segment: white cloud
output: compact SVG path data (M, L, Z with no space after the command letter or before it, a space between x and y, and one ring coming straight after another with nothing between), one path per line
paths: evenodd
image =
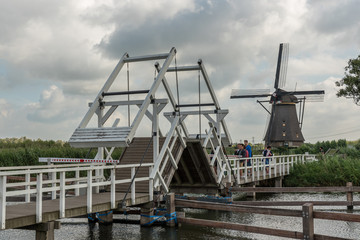
M336 133L342 130L341 126L351 126L358 118L358 107L349 100L336 98L333 81L342 76L347 60L356 56L360 46L360 15L356 13L358 2L320 1L208 1L182 0L169 2L164 0L146 1L69 1L53 2L38 0L34 1L0 1L2 12L0 19L0 92L3 98L0 102L1 132L7 135L40 137L66 140L86 112L88 99L93 100L121 56L127 51L131 56L167 52L174 46L178 49L177 64L196 64L197 58L202 58L222 106L229 109L228 124L235 140L254 137L258 140L262 139L268 114L253 100L229 100L231 88L272 88L274 79L279 42L290 42L290 53L287 86L292 90L297 83L297 89L326 89L325 103L310 103L306 105L304 128L304 136L320 135L324 130ZM153 62L148 66L130 67L131 89L141 88L153 78ZM187 75L179 74L182 101L194 101L197 90L196 83L197 73ZM19 98L17 88L27 86L37 85L36 91L28 92L22 96L22 105L13 104L15 98ZM119 77L122 82L115 87L123 90L126 77L122 72ZM168 73L169 81L174 90L175 76ZM117 117L126 118L126 112L120 112ZM341 114L345 108L350 114ZM346 136L357 138L355 134ZM39 101L34 101L39 96Z

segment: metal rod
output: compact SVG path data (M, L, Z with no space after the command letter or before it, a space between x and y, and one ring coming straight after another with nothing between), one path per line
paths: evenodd
M266 108L265 107L262 103L263 102L269 102L267 101L261 101L257 100L258 103L271 115L270 111L266 110L268 109Z
M134 62L147 61L161 59L166 59L169 55L169 53L164 53L162 54L151 55L139 56L133 57L129 57L125 59L124 60L125 63L130 62Z
M172 67L168 68L167 72L185 71L195 71L200 69L201 68L197 65L193 65L195 66L186 66Z
M133 91L128 91L116 92L112 92L102 93L102 96L106 96L121 95L136 94L146 94L150 91L148 90L137 90Z
M201 103L199 104L187 104L175 105L178 107L194 107L209 106L213 106L216 104L212 103L205 103L201 104Z

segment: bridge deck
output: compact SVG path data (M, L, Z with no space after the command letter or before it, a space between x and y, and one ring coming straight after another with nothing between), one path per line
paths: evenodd
M13 205L8 205L6 208L6 229L18 228L21 227L36 224L36 205L35 201L30 203L26 203ZM66 202L65 207L66 205L65 218L80 216L87 214L87 195L83 196L71 197L65 199ZM43 213L42 217L44 222L58 220L59 218L59 199L54 200L43 200ZM92 201L93 201L92 208L92 212L99 212L111 210L110 203L110 192L105 192L103 193L93 194ZM136 193L135 205L141 204L149 202L149 195L144 193ZM116 193L116 204L121 204L125 194L123 193ZM126 202L127 206L133 205L131 204L130 193L126 198Z

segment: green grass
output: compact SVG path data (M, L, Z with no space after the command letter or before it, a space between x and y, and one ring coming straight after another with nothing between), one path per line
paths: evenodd
M288 187L292 187L331 186L345 186L347 182L352 182L356 186L360 186L360 159L355 157L347 157L333 156L331 157L327 157L316 162L311 162L304 164L298 164L294 165L289 175L285 177L284 185Z
M18 138L13 138L9 139L0 139L0 167L9 166L20 166L35 165L39 165L38 158L41 157L85 158L94 158L98 149L92 149L90 153L89 152L90 149L83 149L73 148L67 143L60 141L54 141L32 140L24 138L16 139ZM112 155L114 159L119 159L122 152L122 148L117 148Z

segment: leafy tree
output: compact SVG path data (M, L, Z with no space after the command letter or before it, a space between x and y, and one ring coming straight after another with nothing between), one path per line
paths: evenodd
M350 59L348 62L348 66L345 67L345 75L340 81L336 81L336 83L335 83L337 87L344 87L339 90L336 95L339 97L353 98L353 99L355 103L356 104L360 106L360 54L358 57L354 59Z

